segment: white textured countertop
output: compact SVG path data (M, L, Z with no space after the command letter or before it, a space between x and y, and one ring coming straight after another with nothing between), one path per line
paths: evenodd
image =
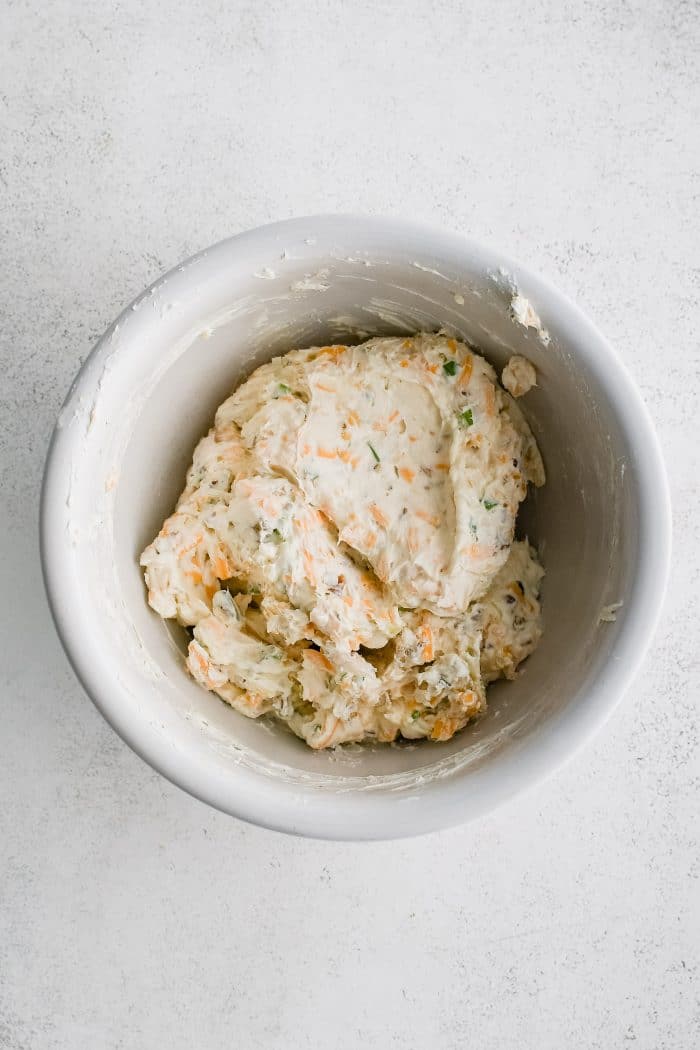
M700 571L698 399L700 395L698 210L700 198L700 18L696 4L682 2L418 2L406 7L365 3L76 3L13 3L6 10L0 49L0 461L2 558L0 788L0 1044L1 1050L339 1048L480 1048L692 1048L700 1041L698 754ZM674 568L666 608L652 651L632 690L597 741L552 780L473 826L412 841L358 846L296 840L242 825L188 797L152 772L118 740L80 690L59 647L44 598L37 552L37 501L44 456L54 418L79 363L120 308L159 274L201 247L244 228L290 215L339 210L406 215L459 230L495 244L547 275L589 312L625 358L655 417L668 464L675 516Z

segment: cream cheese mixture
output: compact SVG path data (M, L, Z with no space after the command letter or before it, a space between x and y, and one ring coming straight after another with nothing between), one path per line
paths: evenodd
M536 371L532 363L522 356L514 355L510 359L502 372L501 381L505 389L514 397L522 397L536 385Z
M514 541L515 519L529 482L539 486L546 480L538 448L520 409L499 384L491 365L465 345L443 335L421 335L410 338L376 338L360 346L327 346L293 351L257 369L217 410L214 428L198 444L177 509L142 555L150 604L157 613L193 629L186 665L196 680L249 718L274 713L314 749L367 739L390 741L398 737L446 740L485 709L485 685L499 677L511 678L540 638L539 586L543 571L528 541Z

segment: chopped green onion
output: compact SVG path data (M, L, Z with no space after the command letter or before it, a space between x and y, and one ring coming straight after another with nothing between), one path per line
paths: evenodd
M417 720L420 716L420 711L418 710L414 710L411 715L411 720L413 721Z
M469 426L473 425L473 414L471 408L467 408L467 409L460 413L459 416L460 423L464 426Z
M279 543L283 543L283 538L282 534L278 528L274 528L271 533L271 537L274 542Z
M485 498L482 502L485 509L489 511L498 505L497 501L495 501Z
M279 390L286 394L291 392L291 388L287 385L284 383L280 382L279 385Z
M376 462L378 463L380 462L380 458L376 450L373 445L369 442L367 442L369 448Z
M443 369L446 374L450 376L455 376L457 369L457 362L453 360L450 360L443 363Z

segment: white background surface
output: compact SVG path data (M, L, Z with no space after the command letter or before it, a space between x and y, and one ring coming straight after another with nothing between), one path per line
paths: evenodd
M700 580L698 502L700 99L700 8L690 0L594 3L533 2L336 3L62 3L9 3L0 44L0 445L2 573L0 779L0 1046L3 1050L107 1048L462 1048L693 1048L700 1041L698 751ZM116 738L81 692L54 636L42 589L37 549L37 498L47 442L60 402L92 343L128 300L183 257L229 234L276 218L334 209L396 214L424 219L490 241L546 274L582 305L616 345L639 383L656 420L669 467L675 518L674 571L663 620L643 673L598 740L554 779L473 826L413 841L358 846L296 840L242 825L197 803L155 775Z

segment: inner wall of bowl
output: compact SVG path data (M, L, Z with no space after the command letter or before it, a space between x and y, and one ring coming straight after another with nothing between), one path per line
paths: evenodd
M223 298L198 319L188 340L154 384L136 420L120 468L115 498L114 545L123 609L139 639L162 674L156 687L171 716L162 720L162 732L182 734L182 722L225 761L238 762L242 751L267 763L313 775L363 777L424 770L459 754L461 768L476 767L503 749L516 748L531 732L575 699L606 658L617 628L599 623L604 605L623 600L631 584L637 540L632 479L625 471L627 452L603 389L576 357L575 333L560 333L555 318L541 318L550 328L550 343L512 321L509 308L517 275L475 270L467 260L440 271L409 257L393 259L369 253L359 257L288 261L281 270L252 273L233 301ZM547 572L543 589L545 631L539 647L515 682L498 683L489 690L489 714L449 742L391 746L354 746L335 752L312 752L282 727L267 720L249 721L194 684L183 669L184 630L167 626L147 607L138 554L156 533L178 497L195 444L210 427L216 407L259 364L294 347L344 341L357 342L374 335L435 331L444 328L478 348L499 372L513 352L525 355L537 366L538 387L519 402L537 437L547 468L547 486L531 494L519 518L519 534L527 534L540 551Z

